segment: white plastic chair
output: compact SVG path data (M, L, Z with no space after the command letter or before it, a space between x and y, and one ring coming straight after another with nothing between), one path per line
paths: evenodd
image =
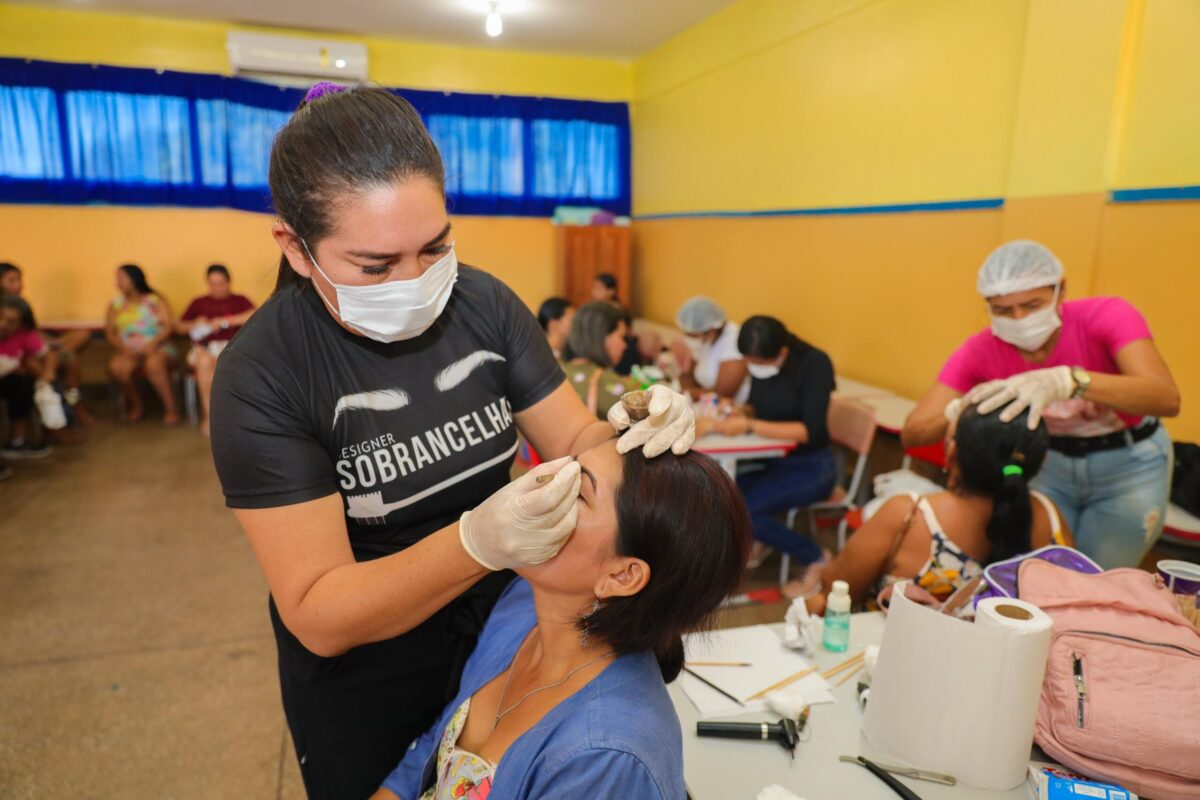
M807 513L809 533L816 535L818 516L838 515L838 551L844 547L848 528L847 513L856 507L865 477L870 452L877 428L874 410L859 401L849 398L831 397L827 422L830 440L839 448L855 454L856 461L848 483L842 486L845 474L844 460L840 452L835 453L838 463L838 481L828 500L788 510L787 526L794 530L795 519L802 510ZM784 552L781 556L780 585L784 586L789 579L790 557Z

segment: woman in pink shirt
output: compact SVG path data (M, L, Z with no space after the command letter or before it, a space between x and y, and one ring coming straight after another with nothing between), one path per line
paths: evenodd
M1063 266L1050 250L1032 241L1012 241L991 252L980 270L977 286L988 307L992 327L969 338L950 356L933 386L906 420L901 442L908 448L943 439L949 423L966 404L977 403L984 414L1000 409L1005 422L1028 408L1031 427L1044 417L1051 435L1049 455L1033 487L1050 497L1063 512L1067 525L1075 531L1078 547L1106 568L1137 566L1161 533L1169 490L1171 442L1157 418L1178 415L1180 394L1141 314L1129 302L1116 298L1094 298L1066 301Z

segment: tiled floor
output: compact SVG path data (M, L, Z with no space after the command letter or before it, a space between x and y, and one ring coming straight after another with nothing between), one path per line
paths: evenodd
M153 421L127 427L110 422L90 432L84 445L58 448L48 460L18 464L0 494L0 798L271 798L304 797L279 703L273 643L265 608L266 586L242 533L223 504L205 440L189 427L165 429ZM729 621L781 618L781 608L741 610Z
M0 493L0 798L301 798L303 793L279 703L273 644L265 607L266 587L245 539L222 501L205 440L189 428L164 429L154 421L131 427L109 423L91 432L85 445L58 449L49 460L19 465ZM727 611L723 625L779 621L783 603ZM771 558L747 582L753 588L772 585L779 567Z

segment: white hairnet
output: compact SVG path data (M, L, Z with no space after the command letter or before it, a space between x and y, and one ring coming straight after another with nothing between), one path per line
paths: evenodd
M679 310L676 317L677 326L684 332L692 334L704 333L722 325L726 322L726 314L717 303L709 298L702 296L697 296L691 298L684 303Z
M977 282L977 290L985 298L999 296L1044 287L1057 285L1063 280L1064 270L1058 258L1045 246L1029 240L1015 240L1003 244L988 255L980 269Z

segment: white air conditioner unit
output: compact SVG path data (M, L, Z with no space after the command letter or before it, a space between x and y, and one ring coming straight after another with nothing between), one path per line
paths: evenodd
M352 81L361 81L367 79L367 53L364 45L346 42L234 31L229 33L227 39L227 50L234 73L239 75L319 77Z

